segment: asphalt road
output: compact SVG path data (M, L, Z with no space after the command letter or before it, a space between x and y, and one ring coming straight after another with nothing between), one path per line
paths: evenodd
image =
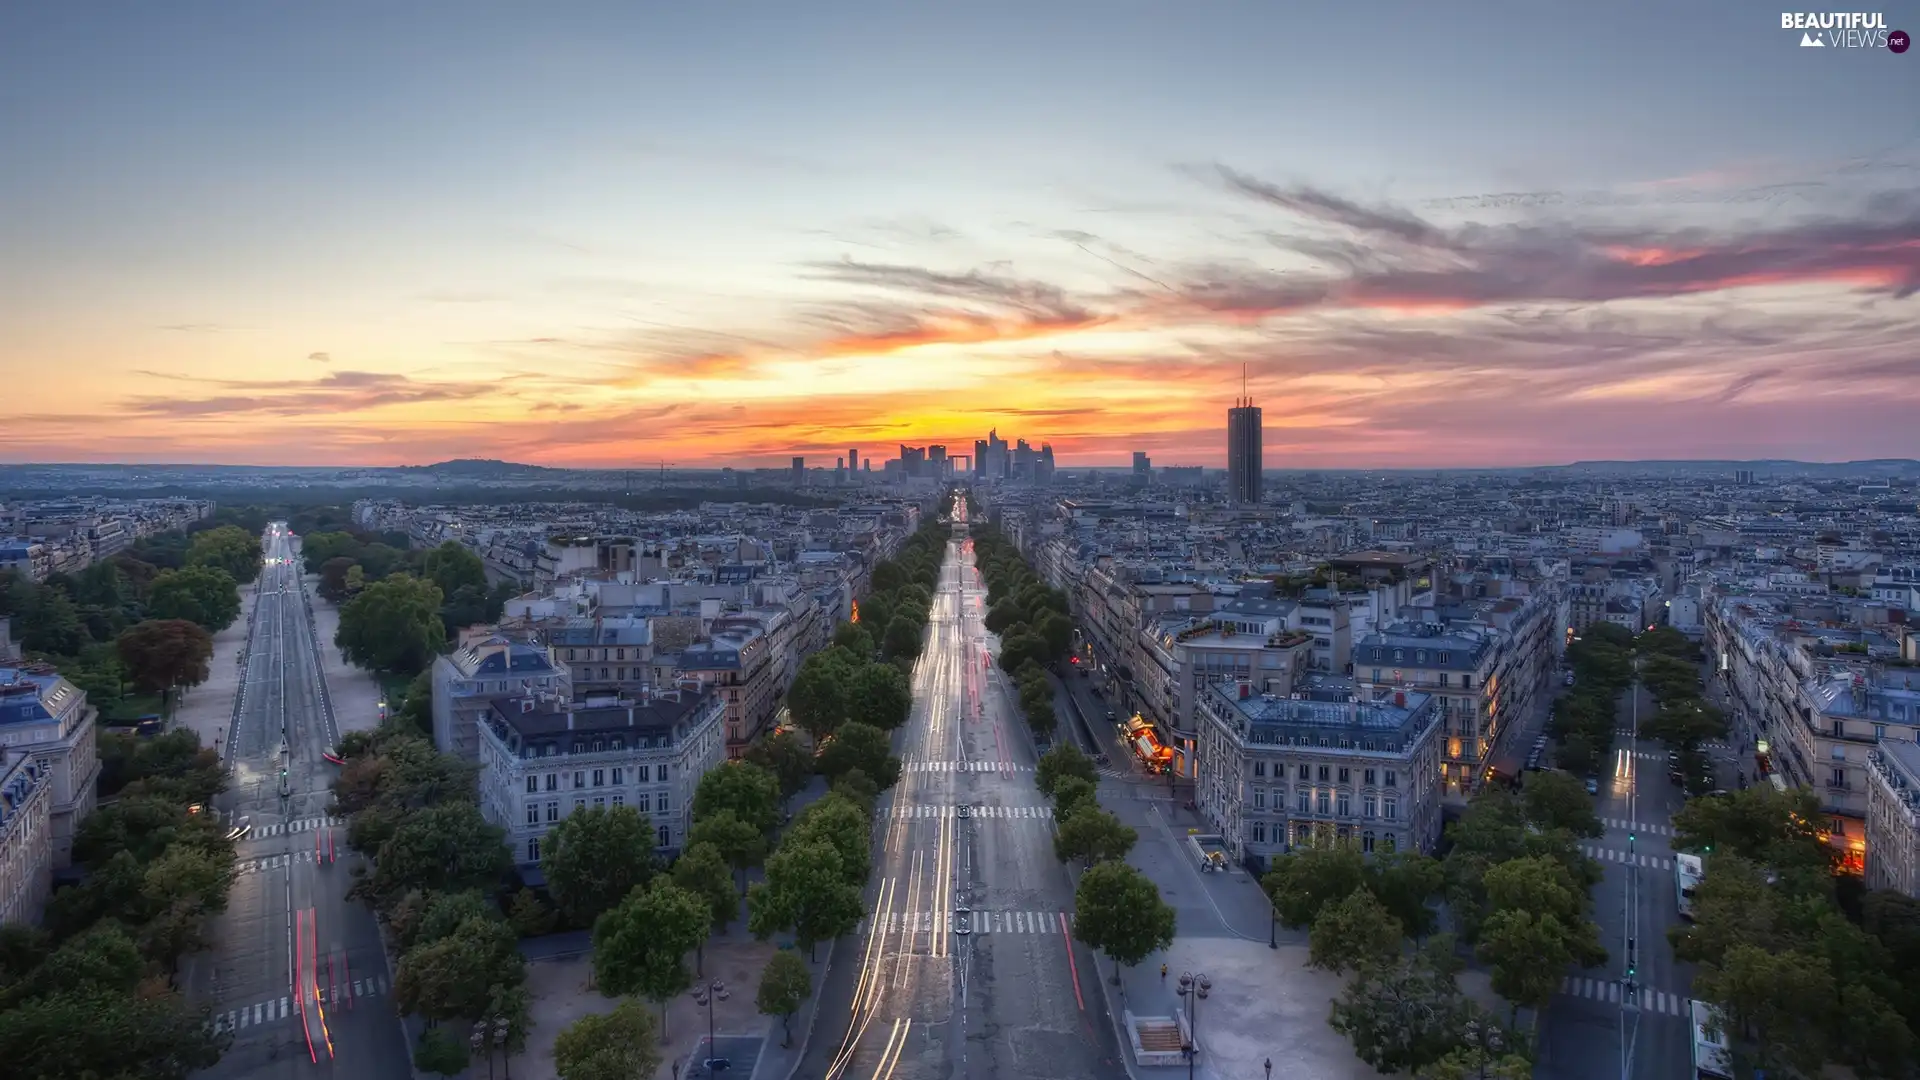
M882 803L883 837L869 892L872 915L856 936L842 943L822 996L814 1038L798 1075L813 1080L895 1080L1116 1077L1124 1075L1090 955L1071 938L1072 885L1053 853L1050 811L1034 784L1035 752L1003 679L989 666L989 637L983 627L985 589L974 566L970 542L958 538L948 546L924 650L914 672L915 706L897 745L905 767L900 782Z
M1635 709L1644 718L1654 706L1644 689L1637 686L1622 712L1622 728L1610 766L1603 776L1596 810L1607 830L1602 837L1582 843L1588 855L1599 860L1606 877L1593 891L1595 919L1610 957L1606 968L1572 975L1547 1015L1536 1075L1561 1080L1620 1080L1624 1077L1657 1078L1690 1075L1692 1035L1686 1011L1693 975L1692 966L1674 959L1666 929L1679 921L1670 820L1685 801L1680 788L1668 782L1665 749L1658 742L1633 740ZM1631 999L1622 993L1629 938L1633 939L1637 993Z
M344 896L353 881L343 831L326 817L335 767L324 757L337 743L298 562L298 542L278 523L262 538L266 557L251 618L237 718L226 740L232 782L221 807L250 830L237 843L238 874L225 911L212 928L213 949L186 962L184 975L189 994L214 1006L216 1022L233 1032L234 1042L222 1061L203 1075L217 1079L347 1075L359 1080L409 1080L409 1054L389 1002L390 978L372 914Z

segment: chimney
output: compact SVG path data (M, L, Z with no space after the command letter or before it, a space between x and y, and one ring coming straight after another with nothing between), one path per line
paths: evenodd
M1247 682L1240 682L1238 685L1238 697L1242 700L1247 700L1251 694L1251 684Z
M1395 691L1395 705L1398 707L1404 707L1406 703L1406 696L1404 691Z

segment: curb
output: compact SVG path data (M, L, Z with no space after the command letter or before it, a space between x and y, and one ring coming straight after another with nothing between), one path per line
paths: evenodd
M793 1046L794 1060L786 1074L785 1080L792 1080L804 1062L816 1024L820 1003L820 993L830 976L839 939L835 939L829 946L829 951L822 967L816 992L811 998L812 1006L801 1035Z

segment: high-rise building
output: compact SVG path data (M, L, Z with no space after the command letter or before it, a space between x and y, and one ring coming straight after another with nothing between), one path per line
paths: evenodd
M792 481L796 484L801 484L805 478L805 458L801 456L794 456L791 460Z
M926 449L927 473L935 479L945 479L948 470L947 457L947 450L945 445L929 445Z
M1150 484L1152 472L1151 460L1146 452L1134 451L1132 455L1132 465L1133 477L1136 483L1141 486L1146 486Z
M860 456L857 448L853 448L849 450L847 457L849 470L856 472L860 471Z
M1228 412L1228 491L1230 502L1236 505L1256 505L1261 501L1263 454L1262 409L1253 404L1250 397L1240 397Z

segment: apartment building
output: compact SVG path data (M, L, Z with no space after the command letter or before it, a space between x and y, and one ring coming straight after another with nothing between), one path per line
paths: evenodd
M1887 738L1868 753L1867 788L1867 809L1865 821L1865 883L1870 890L1889 889L1920 898L1920 744L1905 738Z
M439 749L471 761L478 760L481 745L480 732L493 700L505 695L520 695L566 701L574 696L568 670L554 662L554 649L516 640L502 634L493 634L464 645L436 659L432 669L434 742Z
M538 867L542 837L565 816L583 809L630 806L647 814L655 830L657 848L667 853L683 845L690 825L692 797L701 777L724 760L723 702L711 692L692 683L671 689L652 691L643 699L592 707L528 696L494 698L479 731L479 795L483 817L506 830L516 859L524 868Z
M51 889L53 850L50 810L53 784L52 770L33 756L0 746L0 923L36 924Z
M1313 635L1286 627L1296 608L1292 603L1265 598L1234 598L1204 617L1164 615L1151 619L1139 636L1133 673L1142 716L1158 725L1175 754L1173 765L1178 776L1196 779L1196 705L1209 687L1220 682L1246 683L1267 694L1290 695L1295 680L1309 669Z
M1365 636L1355 647L1355 678L1364 697L1373 698L1384 692L1416 691L1431 697L1444 742L1440 778L1451 795L1465 795L1476 789L1486 762L1507 719L1495 673L1502 661L1499 635L1485 627L1444 625L1430 622L1400 622Z
M1442 823L1439 783L1441 723L1434 696L1416 691L1382 689L1378 697L1344 677L1310 676L1288 695L1260 693L1250 682L1208 684L1198 708L1200 780L1195 787L1197 807L1219 832L1234 858L1264 867L1296 846L1347 840L1366 853L1406 850L1431 852L1439 840Z
M46 769L50 786L48 810L51 864L55 871L70 864L73 840L78 827L95 808L99 766L95 738L96 710L87 703L85 692L44 665L30 664L15 668L0 668L0 745L8 754L29 756Z

